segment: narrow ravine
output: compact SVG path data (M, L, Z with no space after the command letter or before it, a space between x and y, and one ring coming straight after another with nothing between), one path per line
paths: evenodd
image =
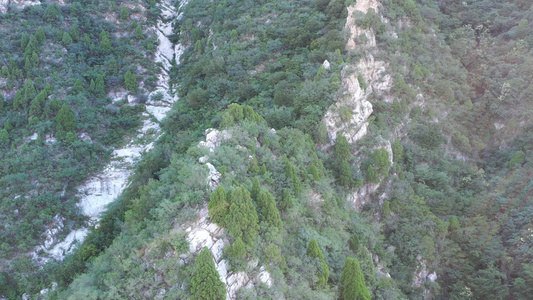
M79 206L84 215L90 218L90 225L97 225L101 213L105 210L107 205L116 199L128 185L128 178L132 174L135 164L141 158L142 153L151 149L155 140L160 136L160 128L159 123L171 109L172 105L178 98L169 86L169 72L174 62L178 62L184 48L180 45L174 45L168 38L172 33L172 22L180 17L180 10L186 3L182 2L179 8L175 8L170 0L163 0L160 4L161 16L155 29L159 42L155 55L155 63L161 63L162 67L158 76L158 81L156 90L150 94L150 97L145 106L146 110L141 116L142 126L127 144L126 146L113 150L110 163L99 173L93 176L82 185L78 187L80 200ZM65 221L57 216L54 220L54 226L45 233L45 242L36 249L34 257L41 262L46 262L50 257L60 260L73 248L75 244L83 241L89 232L88 228L84 227L71 231L63 240L58 240L58 234L62 229ZM47 255L43 256L36 254L43 250ZM156 101L151 98L157 94Z

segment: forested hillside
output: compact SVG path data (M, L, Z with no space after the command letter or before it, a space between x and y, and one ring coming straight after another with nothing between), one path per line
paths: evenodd
M533 6L529 1L365 0L240 1L110 2L95 0L56 4L49 2L0 15L2 37L0 60L1 121L2 172L0 296L17 299L23 294L55 299L530 299L533 286L533 125L529 116L533 113ZM183 52L170 71L170 86L176 88L180 97L162 123L162 134L138 163L127 188L108 209L86 239L63 260L50 260L41 267L29 253L57 214L66 219L73 229L84 221L77 208L76 187L108 160L111 150L125 141L139 123L147 96L155 87L157 68L153 52L158 40L148 26L167 21L172 22L171 41ZM134 101L118 101L111 95L128 90ZM159 10L163 5L180 15L170 18ZM138 4L145 9L130 9Z
M42 244L46 231L54 226L64 226L65 235L71 227L78 227L85 221L77 206L77 186L102 167L109 159L114 146L122 144L125 135L133 132L138 125L147 91L154 89L156 68L150 61L156 39L143 33L148 17L120 2L76 1L67 5L49 2L20 9L13 4L6 13L0 16L0 34L2 38L0 45L0 104L1 190L0 217L2 228L0 235L0 269L7 274L13 274L23 290L29 287L24 273L38 271L31 259L43 254L33 252L35 247ZM17 291L17 284L9 280L2 281L1 293ZM156 15L151 14L152 23Z

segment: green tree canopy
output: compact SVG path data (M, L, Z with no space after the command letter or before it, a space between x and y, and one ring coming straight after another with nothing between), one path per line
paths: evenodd
M65 102L58 113L55 118L56 126L56 130L59 132L72 132L76 130L77 125L75 119L75 113Z
M370 183L379 183L380 179L378 174L375 170L372 165L369 165L365 174L366 180Z
M226 299L226 289L224 283L220 280L219 275L216 269L211 252L205 247L204 247L196 259L194 272L190 280L190 284L191 300L222 300Z
M61 13L57 4L55 3L53 3L46 8L43 15L43 19L48 22L53 22L58 21L61 15Z
M230 204L229 213L226 217L225 220L229 234L236 238L241 237L244 242L248 244L251 244L253 240L257 237L259 232L258 217L256 210L252 202L249 192L244 187L239 187L229 193Z
M401 163L403 160L404 151L403 147L400 142L399 139L395 139L391 146L392 147L393 157L393 161L396 163Z
M351 156L350 150L350 146L346 138L343 134L339 132L338 131L336 140L333 151L337 162L340 162L349 160Z
M111 42L109 35L109 34L107 31L103 30L100 34L100 46L104 53L109 53L111 50L112 45Z
M124 83L126 87L128 90L133 92L137 91L138 87L137 79L135 75L130 71L129 70L125 73L124 78Z
M324 259L323 254L318 245L318 242L314 239L312 239L309 244L307 250L306 254L310 257L313 258L319 258L321 265L321 269L317 275L318 276L318 280L316 284L316 288L321 288L325 287L328 281L329 277L329 268L326 263Z
M258 197L261 191L261 188L259 180L257 176L255 176L252 182L252 186L250 194L253 201L258 201Z
M376 149L373 154L373 158L375 162L376 170L382 175L386 175L388 172L390 167L389 154L386 149L382 148L378 149Z
M358 261L354 258L348 257L345 262L342 273L341 278L341 285L340 290L341 296L340 298L344 300L371 300L370 293L365 284L364 276L363 275Z
M339 170L339 183L344 186L350 186L352 183L352 172L350 166L350 164L345 160L340 163Z
M210 217L212 221L222 226L226 225L224 221L227 215L229 207L229 204L226 197L226 191L220 184L212 195L208 204L208 212Z
M260 220L261 221L267 222L270 226L275 227L281 229L282 227L282 223L281 219L280 214L276 206L275 200L270 192L263 190L260 192L257 200Z

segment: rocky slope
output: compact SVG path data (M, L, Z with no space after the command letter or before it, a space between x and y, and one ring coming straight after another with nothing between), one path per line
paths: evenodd
M263 265L258 269L258 260L253 260L248 263L247 271L234 272L228 271L229 265L228 260L222 259L224 246L228 245L228 241L223 236L224 229L211 222L208 216L207 205L204 205L197 214L197 219L185 229L190 248L191 253L199 253L203 247L207 247L211 252L221 281L226 285L227 299L237 299L236 294L242 287L250 288L262 283L270 287L273 283L270 274ZM211 153L216 152L216 147L220 146L222 142L231 138L231 134L225 130L221 131L209 128L206 132L206 140L200 142L198 147L206 149ZM207 183L213 191L218 185L221 175L209 161L209 155L200 158L199 161L206 164L209 169L209 173Z
M95 175L79 188L79 196L81 200L79 205L84 215L90 218L90 225L96 225L99 219L99 214L105 210L106 206L119 196L128 184L128 180L135 164L141 156L143 152L148 151L153 147L153 142L158 138L160 128L159 123L165 116L177 98L169 86L169 73L172 63L179 60L182 50L181 45L173 45L168 37L172 32L172 21L179 17L179 8L175 9L169 0L161 2L162 18L158 21L156 30L159 40L159 44L156 53L156 62L160 62L163 66L158 75L157 87L150 98L145 107L146 111L142 116L143 121L142 126L137 133L124 147L114 150L110 162L101 173ZM70 251L75 243L83 241L89 230L84 227L72 231L60 241L58 234L65 225L61 218L55 218L54 223L46 233L44 244L39 247L35 253L40 250L44 251L47 255L56 259L62 259L66 253ZM135 101L134 97L124 92L116 92L108 95L113 98L119 100L126 98L130 102ZM151 98L157 94L163 95L156 102ZM35 254L36 259L46 261L47 259Z
M324 118L324 122L326 126L332 145L336 139L337 132L341 132L345 136L351 145L366 135L368 124L368 117L373 113L372 104L368 101L368 97L373 93L386 96L392 86L392 80L386 71L386 64L380 61L376 61L371 53L376 49L376 38L372 28L366 29L357 25L354 15L357 12L366 14L369 9L373 9L378 13L378 2L374 0L362 0L353 5L348 7L348 17L344 27L349 34L346 48L350 53L361 52L367 53L356 63L345 67L342 71L342 85L343 93L336 103L329 108ZM366 88L361 86L360 79L363 79L366 84ZM356 43L359 39L361 42Z
M8 12L10 6L13 6L18 8L21 9L28 6L39 5L41 4L41 2L37 0L0 0L0 13L3 14L7 13L7 10Z
M354 53L362 52L366 54L357 62L346 66L342 71L342 93L336 102L328 110L323 118L332 146L335 142L337 133L342 133L350 144L354 144L367 134L368 120L373 111L372 105L368 99L373 94L381 96L388 102L388 95L393 84L391 76L387 72L387 66L385 62L375 60L372 53L377 51L376 38L372 28L366 29L356 24L356 14L366 14L370 8L379 13L379 3L374 0L362 0L348 7L348 16L345 25L345 29L349 34L346 46L347 51ZM370 196L379 188L379 184L368 184L349 195L348 199L357 209L370 200ZM392 164L392 152L390 142L383 140L381 147L387 150Z

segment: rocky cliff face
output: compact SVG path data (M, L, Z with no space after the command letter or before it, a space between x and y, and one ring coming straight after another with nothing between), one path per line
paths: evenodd
M380 61L376 61L371 53L376 48L376 38L372 29L367 29L359 27L354 16L355 12L366 13L372 8L378 13L378 2L374 0L361 0L348 8L348 17L345 26L346 31L349 33L348 41L345 48L350 52L354 52L365 51L366 55L353 65L346 66L342 71L342 85L343 93L336 103L329 108L324 118L324 122L326 126L332 145L336 138L337 133L340 132L346 137L349 143L354 143L366 135L368 124L367 118L373 113L372 104L368 101L368 97L373 93L380 95L386 95L392 86L392 80L390 75L386 74L386 64ZM360 86L364 83L366 87ZM358 39L362 42L357 43Z
M41 2L37 0L0 0L0 13L3 14L7 13L9 6L14 6L18 8L22 9L28 6L39 5L41 4Z
M328 110L323 120L326 126L331 143L334 144L338 132L342 133L351 145L367 135L368 119L373 111L372 105L367 99L373 94L383 97L384 101L390 101L388 95L393 83L391 77L387 72L387 66L385 62L375 60L372 54L377 50L375 33L372 28L367 29L357 26L355 16L358 13L366 14L370 8L379 13L379 3L374 0L360 0L348 8L348 17L344 28L350 34L345 48L350 52L364 52L365 54L359 61L345 67L342 71L342 96ZM379 184L368 184L348 196L348 200L352 203L356 209L370 201L370 196L379 188ZM383 140L381 147L386 148L392 163L392 153L390 142Z
M173 45L168 36L172 34L172 21L179 17L179 10L175 9L170 0L166 0L160 3L163 19L158 21L157 26L154 30L158 33L159 43L156 53L156 62L161 62L163 66L158 75L158 85L152 95L159 94L163 96L160 100L154 101L151 96L146 105L146 111L142 116L143 124L135 137L124 147L114 150L110 162L100 173L96 174L79 187L80 207L84 215L88 216L92 226L99 222L99 215L105 210L106 206L117 198L128 185L128 179L132 172L134 166L144 151L149 151L153 146L153 142L158 138L160 129L159 122L164 118L174 102L178 100L168 85L170 68L173 61L179 61L179 57L183 51L180 45ZM64 226L63 220L55 220L44 236L44 244L36 250L33 258L44 261L48 260L37 255L38 250L42 250L55 259L62 259L67 252L71 251L76 241L80 242L84 240L89 231L86 227L71 231L63 240L59 240L58 233ZM126 92L120 92L114 91L108 95L117 100L128 99L128 102L134 101L134 97ZM12 1L20 4L31 1Z
M254 260L250 261L245 271L235 272L228 271L229 264L226 260L222 258L224 247L228 244L228 240L224 238L223 233L224 229L209 220L207 205L204 205L197 214L197 219L185 229L190 248L190 253L199 253L203 247L207 247L211 252L221 281L226 285L227 299L236 299L237 292L244 287L251 288L262 283L270 287L273 282L269 273L264 266L258 267L258 260ZM211 153L216 152L216 147L220 146L222 142L231 138L231 134L225 130L221 131L214 129L207 129L205 133L206 139L198 144L198 147L206 149ZM221 174L216 169L209 161L209 154L200 158L199 161L206 164L209 169L209 174L207 180L209 186L213 191L218 186Z

